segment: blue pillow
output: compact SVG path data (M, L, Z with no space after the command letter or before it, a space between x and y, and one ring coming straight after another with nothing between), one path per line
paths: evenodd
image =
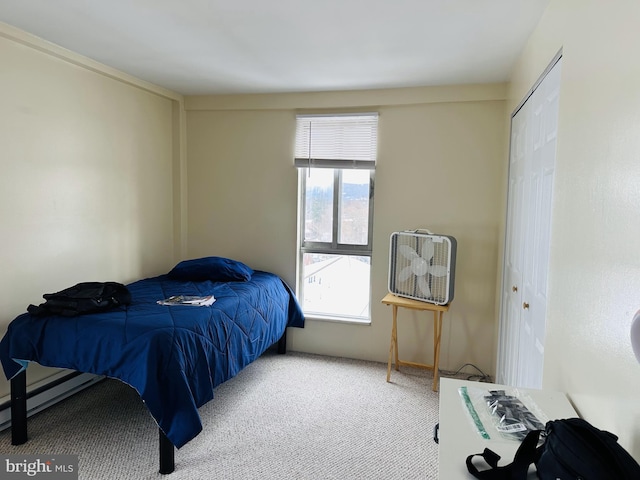
M167 274L172 279L183 281L248 281L254 272L253 270L242 262L222 257L211 256L197 259L186 260L179 263Z

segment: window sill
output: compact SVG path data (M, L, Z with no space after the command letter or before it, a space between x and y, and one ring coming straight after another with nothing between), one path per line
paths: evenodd
M345 324L364 325L371 325L371 319L361 319L345 317L340 317L324 316L317 314L305 314L305 320L317 321L337 323Z

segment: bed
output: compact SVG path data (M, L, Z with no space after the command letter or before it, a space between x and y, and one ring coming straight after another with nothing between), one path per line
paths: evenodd
M160 429L160 473L169 473L174 470L174 447L181 448L203 430L198 408L214 398L214 387L232 378L274 344L284 354L287 327L304 327L304 317L293 292L276 274L254 270L239 262L218 257L208 257L178 263L168 274L137 281L126 286L131 294L131 304L108 311L70 317L57 315L40 317L25 313L13 320L0 344L0 358L6 377L11 380L12 442L17 444L26 442L26 366L33 361L45 366L64 368L116 378L133 387L141 397ZM157 302L175 295L214 296L215 301L211 306L162 305Z

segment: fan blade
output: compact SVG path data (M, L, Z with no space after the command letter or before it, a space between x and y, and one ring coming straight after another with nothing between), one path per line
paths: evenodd
M429 298L431 297L431 293L426 277L422 276L418 277L418 281L417 283L420 290L425 297L425 298Z
M446 276L448 272L448 268L446 266L438 265L433 265L429 267L429 273L434 276L437 277L442 277Z
M406 266L399 272L398 276L398 280L399 282L403 282L407 280L411 275L412 273L411 266Z
M400 245L399 244L398 249L400 252L406 259L411 260L418 257L418 255L414 249L407 245Z
M421 256L428 261L430 261L434 254L434 246L433 241L429 238L428 238L423 241L422 247Z

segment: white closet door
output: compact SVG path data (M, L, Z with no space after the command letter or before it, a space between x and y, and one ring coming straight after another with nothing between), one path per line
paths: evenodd
M544 343L546 326L547 280L551 232L551 211L556 152L557 126L561 59L551 69L512 119L509 183L508 214L506 230L503 284L502 292L498 368L498 382L521 387L541 388L544 357Z
M527 183L525 182L526 152L530 150L531 136L528 129L530 105L526 102L512 120L511 135L511 145L509 165L509 191L504 260L504 276L503 280L501 309L503 322L501 322L498 367L498 383L512 384L517 377L518 356L520 333L520 317L522 292L521 288L524 266L525 220L528 216L524 212L528 195L526 191Z

